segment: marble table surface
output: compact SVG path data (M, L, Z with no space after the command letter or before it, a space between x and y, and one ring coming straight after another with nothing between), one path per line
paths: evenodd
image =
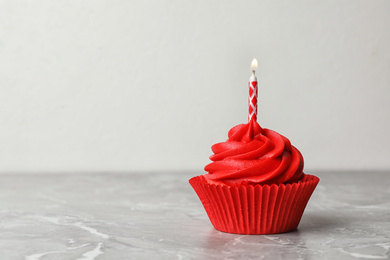
M212 227L200 202L187 180L196 173L149 172L133 174L31 174L0 175L0 259L81 259L85 260L98 259L390 259L390 172L368 172L332 172L310 173L320 177L320 182L313 194L300 223L298 230L288 233L274 235L236 235L219 232Z

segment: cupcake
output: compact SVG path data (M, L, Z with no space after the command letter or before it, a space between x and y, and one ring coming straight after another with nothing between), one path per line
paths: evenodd
M298 149L293 146L287 138L274 131L263 128L257 123L256 116L252 116L247 124L241 124L234 127L228 132L228 140L212 146L213 155L209 158L213 161L205 167L206 174L191 178L189 181L199 198L214 228L223 232L239 234L271 234L288 232L296 229L299 223L310 197L319 181L318 177L303 173L304 160Z

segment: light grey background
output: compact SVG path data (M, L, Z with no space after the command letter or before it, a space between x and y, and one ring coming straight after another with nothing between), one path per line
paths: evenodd
M389 108L390 88L390 1L129 1L40 1L0 1L0 172L138 171L143 170L197 170L201 173L211 154L210 145L226 140L228 130L235 125L247 122L247 82L250 75L250 63L253 56L259 59L259 123L288 137L303 154L307 171L341 169L390 169Z

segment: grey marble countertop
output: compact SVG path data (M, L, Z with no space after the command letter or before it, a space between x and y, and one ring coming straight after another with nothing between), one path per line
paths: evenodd
M98 259L390 259L390 172L312 173L321 179L307 207L297 231L282 234L257 236L228 234L217 231L212 227L200 202L187 181L196 173L162 173L118 174L68 174L0 175L0 259L81 259L85 260Z

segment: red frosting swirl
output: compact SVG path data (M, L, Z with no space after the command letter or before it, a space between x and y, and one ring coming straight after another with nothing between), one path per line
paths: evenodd
M249 122L250 123L237 125L230 130L228 134L228 139L226 142L218 143L212 146L212 151L215 153L210 158L213 162L206 166L205 169L209 174L205 176L212 182L221 182L235 185L246 184L272 184L293 183L303 178L303 158L300 152L293 146L287 138L269 129L263 129L254 119Z

